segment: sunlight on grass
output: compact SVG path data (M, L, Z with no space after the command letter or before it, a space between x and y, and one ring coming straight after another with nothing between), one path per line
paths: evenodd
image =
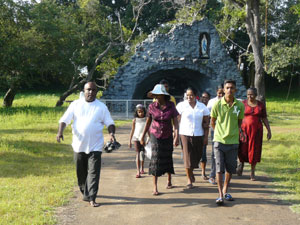
M71 131L69 126L65 132L65 141L59 145L55 139L59 119L65 111L68 104L61 108L54 107L59 96L55 94L18 94L12 108L0 108L0 196L0 224L55 224L55 208L66 204L73 194L73 189L76 184L76 179L71 144ZM264 140L262 162L257 165L257 173L269 175L273 180L276 188L279 192L279 197L293 203L292 209L300 213L300 112L300 105L298 101L283 101L276 99L267 102L267 106L273 137L271 141ZM127 121L115 121L118 127L129 122ZM68 98L72 100L79 98L77 93Z
M273 135L271 142L264 140L262 158L262 162L257 167L258 172L265 173L272 178L275 184L275 187L278 192L278 197L294 204L291 207L295 212L300 213L300 126L299 128L300 121L300 117L298 116L283 115L279 116L277 114L270 116L271 127Z
M65 132L65 141L61 144L56 143L56 136L58 125L58 121L67 107L57 108L54 107L59 95L38 95L28 94L26 95L17 95L12 108L0 108L0 188L0 224L56 224L54 215L56 207L66 204L73 194L73 189L76 184L76 178L73 160L73 152L70 145L71 141L71 131L69 126ZM117 126L122 125L128 121L116 121ZM74 99L79 97L75 94Z

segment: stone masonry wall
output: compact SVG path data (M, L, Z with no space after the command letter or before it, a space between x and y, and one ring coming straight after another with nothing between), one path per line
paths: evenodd
M108 88L104 93L103 98L108 99L127 99L138 98L144 94L138 92L145 91L153 88L156 83L151 81L151 75L159 71L163 71L184 68L198 72L206 78L201 80L201 84L196 82L197 85L201 85L201 90L205 90L214 95L217 85L221 84L226 79L236 79L238 91L236 95L238 98L245 97L246 91L236 65L226 52L225 48L221 44L219 36L215 28L206 18L201 21L196 21L191 25L181 24L176 26L166 34L162 34L158 32L153 33L145 40L136 47L136 51L127 64L119 68L118 72L110 83ZM210 36L210 55L209 59L200 59L200 52L199 35L203 32L207 32ZM142 90L136 91L141 84L143 86ZM147 79L147 83L143 82ZM192 79L198 79L197 77Z

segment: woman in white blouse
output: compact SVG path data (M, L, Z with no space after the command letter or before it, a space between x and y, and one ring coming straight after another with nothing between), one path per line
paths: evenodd
M193 188L193 182L195 182L195 178L193 172L194 168L199 168L199 164L202 154L203 146L208 144L209 113L210 115L209 111L206 106L202 103L196 100L196 90L190 87L185 92L186 96L186 100L178 104L176 107L179 114L180 125L179 126L179 132L183 150L183 156L184 164L186 169L186 173L188 180L187 188L189 189Z

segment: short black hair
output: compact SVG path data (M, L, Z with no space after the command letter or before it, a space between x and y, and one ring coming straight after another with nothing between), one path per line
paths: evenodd
M188 87L185 91L186 93L188 90L192 91L195 96L197 96L197 90L196 89L192 87Z
M159 84L164 84L162 85L166 84L169 85L169 82L165 79L164 79L160 81Z
M220 90L218 89L223 89L224 87L223 83L222 85L221 83L219 86L218 84L216 91Z
M236 81L231 79L228 79L224 81L224 86L228 83L230 83L234 85L236 88Z
M205 91L204 92L203 90L202 95L205 94L207 94L209 97L210 99L211 96L209 92Z

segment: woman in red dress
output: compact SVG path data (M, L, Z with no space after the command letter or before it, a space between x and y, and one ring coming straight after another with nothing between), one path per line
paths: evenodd
M241 126L243 137L240 142L240 147L238 156L239 156L240 163L238 167L237 173L240 177L242 175L244 164L244 162L249 162L251 165L251 173L250 178L253 182L255 179L255 169L256 163L260 162L262 149L263 133L263 127L262 122L267 129L267 139L270 140L271 138L271 131L267 117L265 104L257 100L256 101L257 93L257 88L249 88L247 91L247 99L243 101L245 108L244 118Z

